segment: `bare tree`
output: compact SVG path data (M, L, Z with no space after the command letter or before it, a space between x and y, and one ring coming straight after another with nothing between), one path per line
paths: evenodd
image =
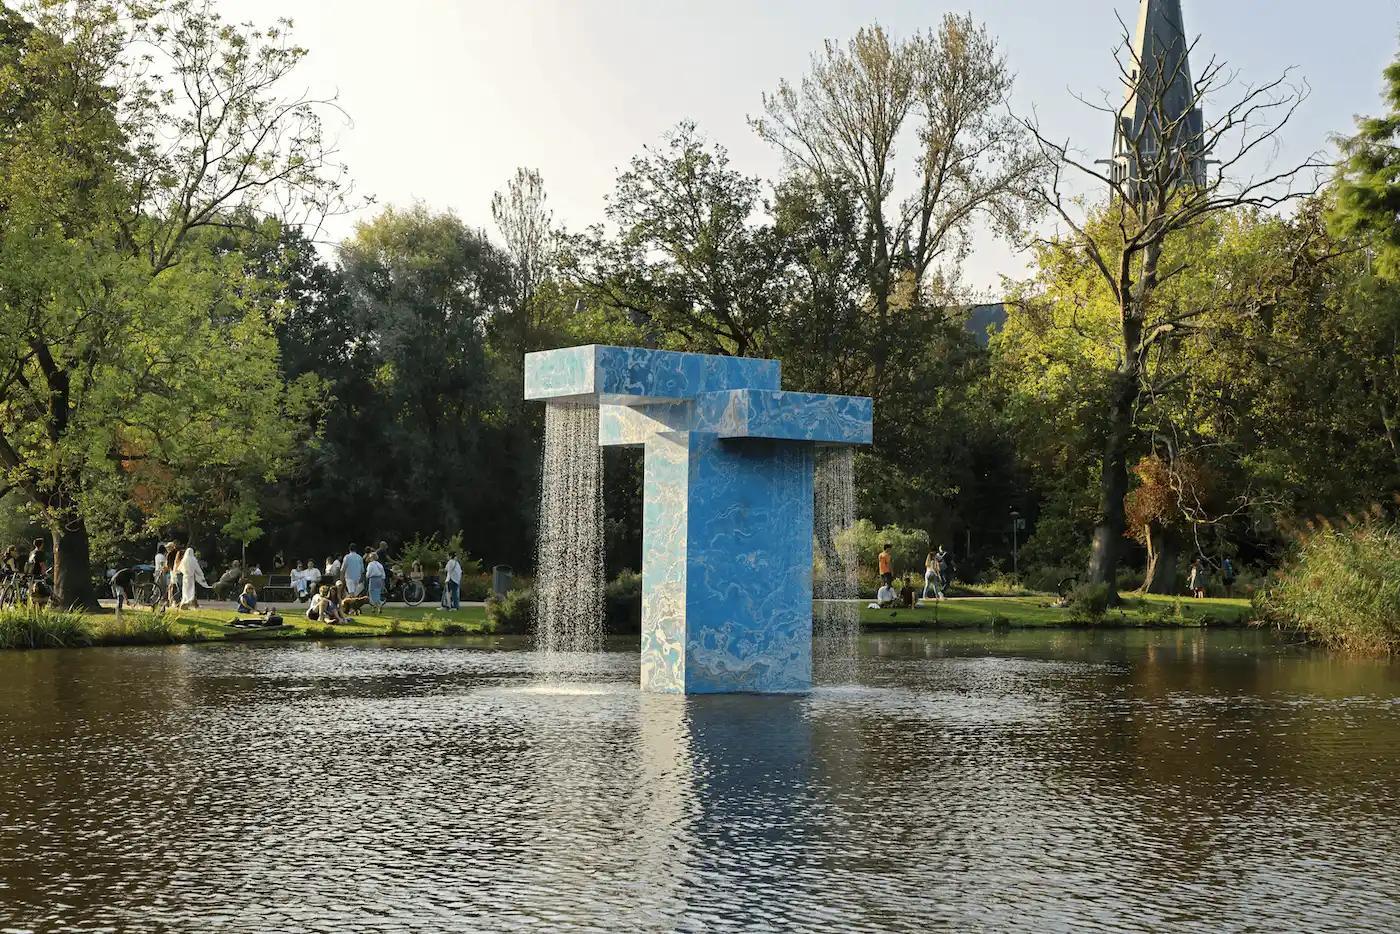
M968 234L976 218L990 219L1000 229L1015 231L1025 218L1028 190L1041 164L1021 125L1002 109L1014 79L993 37L969 16L947 15L938 28L903 41L893 40L879 24L864 28L845 45L830 40L813 58L810 73L795 87L783 81L773 94L763 96L764 116L749 121L761 137L779 148L793 167L828 191L853 191L863 210L862 252L868 298L881 334L887 333L896 303L922 310L929 306L931 273L940 266L951 274L968 249ZM904 164L910 178L907 197L896 197L899 145L911 143L912 157ZM884 383L884 341L873 347L874 387Z
M541 175L537 169L519 167L505 190L493 194L491 206L492 215L513 261L515 280L517 327L517 337L522 353L529 349L532 327L532 308L536 289L547 274L554 258L553 212L546 206L547 198Z
M1205 303L1188 306L1156 301L1160 288L1192 267L1189 254L1162 265L1168 242L1224 213L1247 207L1269 210L1319 191L1324 166L1315 156L1287 168L1250 171L1253 161L1267 157L1308 93L1306 85L1291 83L1291 71L1262 85L1241 84L1222 62L1213 57L1193 80L1187 59L1195 44L1182 37L1144 62L1125 30L1118 65L1126 93L1123 105L1085 103L1116 121L1118 150L1109 161L1095 161L1048 135L1034 118L1023 120L1051 168L1033 194L1067 228L1068 235L1039 241L1049 250L1082 253L1107 286L1118 308L1120 323L1100 475L1099 511L1091 551L1089 581L1114 589L1125 525L1124 501L1129 487L1129 460L1141 441L1136 416L1145 399L1163 394L1189 373L1178 371L1163 379L1151 380L1151 363L1200 329L1207 315L1218 319L1223 308L1242 316L1257 314L1269 296L1251 293L1221 293ZM1084 178L1108 191L1111 201L1104 214L1090 210L1068 192L1067 176ZM1213 104L1216 116L1204 118Z

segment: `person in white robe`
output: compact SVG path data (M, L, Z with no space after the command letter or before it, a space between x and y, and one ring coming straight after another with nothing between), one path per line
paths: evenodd
M209 587L198 559L194 547L187 547L180 562L180 569L182 573L183 591L181 597L181 608L198 606L197 595L197 586Z

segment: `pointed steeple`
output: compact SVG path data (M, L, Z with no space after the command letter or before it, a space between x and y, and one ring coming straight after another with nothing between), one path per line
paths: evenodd
M1114 152L1115 176L1120 181L1138 178L1141 174L1165 171L1174 177L1174 184L1203 184L1205 180L1204 155L1201 151L1203 120L1197 101L1189 64L1190 39L1185 30L1181 0L1141 0L1132 58L1124 63L1128 78L1124 104L1115 124ZM1164 152L1162 139L1171 136Z

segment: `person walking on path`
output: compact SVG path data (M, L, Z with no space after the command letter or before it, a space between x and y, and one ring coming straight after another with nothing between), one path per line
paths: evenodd
M1209 573L1203 559L1198 557L1193 562L1190 569L1188 581L1188 588L1192 596L1198 599L1205 598Z
M346 554L341 561L340 578L345 585L346 591L349 596L359 596L364 586L365 564L363 557L359 554L356 544L351 543Z
M953 567L951 555L944 546L940 545L935 556L935 569L938 580L938 599L946 599L946 593L950 587L952 579Z
M1225 591L1227 597L1233 596L1233 586L1237 577L1235 569L1231 559L1227 557L1222 560L1222 581Z
M197 586L209 587L198 559L194 547L187 547L180 563L182 578L182 592L180 608L192 607L196 608L199 606L197 598Z
M448 560L444 567L445 585L446 591L443 602L450 604L450 608L454 610L460 609L460 589L462 577L462 567L455 552L449 554Z
M379 559L379 552L370 551L368 555L369 560L366 571L370 604L377 609L383 606L386 587L385 588L387 574L384 566Z
M892 586L893 579L892 560L892 544L887 542L878 556L878 560L879 572L882 583L888 586Z
M928 599L930 588L934 590L936 598L939 594L939 580L937 570L937 564L934 552L929 551L926 556L925 566L924 587L921 599Z

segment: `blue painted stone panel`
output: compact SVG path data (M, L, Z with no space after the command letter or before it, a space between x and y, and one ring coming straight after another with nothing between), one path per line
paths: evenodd
M632 348L600 346L597 350L596 391L607 401L620 401L628 399L674 400L691 399L703 392L743 388L780 388L780 364L774 360L733 357Z
M525 361L525 398L531 400L562 399L627 404L691 399L703 392L743 388L778 389L780 385L780 364L774 360L718 356L634 348L590 345L527 354Z
M800 440L829 444L870 444L872 436L873 403L870 398L767 390L738 390L703 394L695 402L694 430L715 432L725 438L764 438L780 440Z
M665 433L652 436L647 442L644 457L643 558L643 591L641 657L641 681L644 690L677 694L684 691L687 570L687 520L690 489L688 435Z
M600 405L599 434L599 443L604 446L633 446L643 444L651 437L661 432L686 430L690 427L692 403L687 402L673 403L660 403L630 406L611 404Z
M524 365L524 399L530 400L561 399L575 397L590 397L594 394L596 367L596 346L588 345L526 354Z
M726 444L713 434L689 434L689 498L687 509L685 688L687 693L742 692L779 693L809 691L811 679L813 468L812 445L777 441L758 441L742 445Z

